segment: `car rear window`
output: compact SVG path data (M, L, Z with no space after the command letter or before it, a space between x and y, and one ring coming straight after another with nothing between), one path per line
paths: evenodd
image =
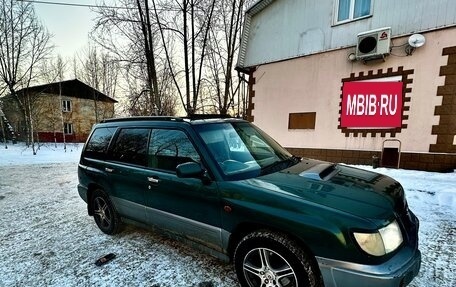
M106 128L97 128L93 133L87 144L85 151L85 157L93 158L98 159L104 159L110 142L114 133L116 129L108 127Z

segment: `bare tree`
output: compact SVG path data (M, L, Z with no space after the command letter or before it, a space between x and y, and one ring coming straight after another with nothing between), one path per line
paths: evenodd
M154 43L150 15L150 11L149 7L148 0L140 1L141 0L136 0L138 10L138 14L140 19L140 25L142 33L144 46L144 55L146 60L147 74L147 82L149 90L150 98L150 102L155 106L151 106L151 110L152 110L154 114L157 114L156 109L160 109L161 107L160 97L158 95L158 85L156 68Z
M230 106L238 116L242 116L241 107L241 81L233 74L234 68L234 64L239 48L241 32L241 28L243 20L244 10L247 4L253 1L235 0L220 0L217 7L219 11L217 15L215 24L211 28L211 36L209 46L208 56L209 60L207 65L209 70L208 79L212 84L208 93L211 98L206 101L213 102L212 106L215 107L220 114L227 114ZM237 102L238 106L235 110L235 102Z
M216 4L216 0L182 0L181 2L165 0L152 0L155 15L163 46L168 67L171 73L174 84L183 104L186 113L190 115L196 112L198 108L198 99L200 96L204 73L204 64L210 29L213 22L214 12ZM174 57L170 52L172 46L177 44L180 48L177 52L182 56ZM181 61L183 58L183 68Z
M150 97L148 96L149 92L148 87L144 84L146 81L146 75L126 70L123 75L124 79L123 89L129 100L129 104L126 112L131 115L150 115L149 110ZM159 115L175 115L177 112L176 106L178 105L177 98L175 94L174 86L168 72L163 71L159 73L157 81L159 85L158 95L160 96L160 105Z
M30 86L30 83L36 79L37 73L35 70L43 59L48 56L52 49L49 43L51 36L41 23L37 19L32 4L20 1L12 0L0 0L0 79L14 98L23 115L28 143L33 142L33 134L32 129L33 125L32 116L32 96L27 93L21 97L15 92L21 88L26 88Z
M165 74L167 70L163 64L163 60L159 57L160 53L160 47L157 47L157 39L154 27L153 19L150 14L149 2L142 0L122 0L121 4L130 9L120 9L101 7L95 10L99 15L94 29L92 33L92 37L95 42L106 50L110 52L114 59L119 63L122 70L123 88L126 92L130 100L130 105L129 112L134 114L149 115L154 114L159 115L168 114L173 111L166 108L168 105L164 102L168 96L160 93L166 90L158 80L168 76Z
M246 2L250 3L254 0L121 0L126 9L112 9L104 7L97 10L99 16L93 37L99 45L111 52L122 65L124 85L130 100L129 113L151 114L157 109L161 115L169 106L165 101L176 104L176 100L171 100L170 94L177 95L185 112L189 115L198 112L217 112L226 115L231 107L235 113L236 94L238 106L236 114L240 115L240 83L234 72L234 63L239 46L241 26Z
M67 71L69 66L68 62L63 59L61 55L58 55L54 57L48 57L41 62L39 66L39 72L38 76L39 82L45 84L49 84L53 83L57 81L62 81L66 78L65 75Z
M116 98L116 91L119 77L120 67L119 62L111 56L109 52L101 51L97 46L90 45L76 56L73 65L75 65L74 72L75 77L101 92L113 98Z
M30 115L30 134L32 135L30 144L35 155L40 146L40 142L39 133L34 130L39 129L43 129L43 126L46 126L46 130L54 130L54 141L56 141L56 132L63 132L63 116L61 106L61 99L59 98L55 101L49 100L50 98L46 96L46 90L45 86L41 91L34 89L32 93L26 89L22 90L17 96L27 105ZM67 66L60 55L54 58L47 58L42 61L41 62L37 70L37 77L40 82L48 84L63 80L63 75ZM66 150L65 136L64 136L64 147ZM60 115L61 121L57 120Z

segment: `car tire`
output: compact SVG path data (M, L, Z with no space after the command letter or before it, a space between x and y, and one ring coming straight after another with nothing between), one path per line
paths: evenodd
M320 273L316 266L312 262L311 258L295 241L290 239L285 235L268 231L258 231L249 234L242 239L238 244L235 250L234 257L234 262L238 280L243 287L314 287L322 287L323 285Z
M111 201L108 195L101 189L98 189L94 191L92 198L92 204L94 220L101 231L107 234L112 235L117 233L120 231L121 223L120 217L116 211L114 206Z

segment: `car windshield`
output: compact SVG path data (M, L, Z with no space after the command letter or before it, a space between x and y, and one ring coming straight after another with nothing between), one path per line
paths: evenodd
M244 122L226 122L201 125L196 125L195 128L207 146L210 153L217 163L220 170L228 180L234 180L250 178L278 171L288 167L297 163L298 159L293 156L268 135L250 123Z

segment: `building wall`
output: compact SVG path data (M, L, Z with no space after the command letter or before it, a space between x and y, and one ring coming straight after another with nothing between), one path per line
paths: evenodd
M247 12L245 27L243 34L239 61L238 65L242 67L250 67L271 62L357 45L357 34L362 32L383 27L391 27L393 37L408 35L456 25L456 1L452 0L421 1L411 0L372 0L371 15L362 19L341 24L335 24L335 12L337 1L333 0L321 0L317 1L311 0L266 0L262 2L271 2L263 10L254 9ZM399 42L393 41L396 46Z
M93 124L97 123L104 119L108 118L112 118L114 115L114 103L110 102L104 102L85 99L76 98L72 98L74 107L73 112L69 113L64 113L65 119L68 122L74 123L73 124L75 132L79 134L82 141L86 140L92 128Z
M104 102L72 97L52 95L41 95L37 110L39 112L36 117L39 122L36 128L46 140L56 131L60 133L57 137L57 140L62 139L61 133L63 129L63 123L68 123L73 125L73 130L72 134L67 134L65 139L69 141L84 142L87 138L93 125L103 119L113 117L114 113L114 103L110 102ZM71 111L65 112L61 112L61 100L67 100L71 101Z
M61 105L59 97L54 95L46 94L40 94L34 102L33 106L33 110L34 130L41 132L61 132L62 130Z
M270 134L286 147L300 149L303 154L324 150L373 151L373 155L381 151L385 140L396 139L401 142L401 151L409 155L424 153L439 153L438 158L453 158L442 169L456 167L455 144L456 101L455 68L456 58L450 55L456 45L456 27L424 33L426 44L418 49L410 56L406 56L403 47L394 48L391 55L384 62L376 61L365 63L348 61L348 56L355 48L346 48L299 58L258 66L253 74L251 89L251 116L254 123ZM347 132L340 128L340 111L342 80L347 78L380 74L398 74L406 73L407 89L402 128L392 132ZM289 113L316 112L315 129L288 130ZM396 45L408 42L406 37L394 38ZM341 161L342 153L332 160ZM435 166L421 169L440 169Z
M31 104L33 113L34 132L38 133L39 140L43 142L56 141L63 142L63 124L68 123L73 125L73 133L64 135L67 142L84 142L87 138L93 125L103 119L113 117L114 113L114 103L110 102L105 102L66 96L62 96L51 94L41 94L35 97ZM4 112L16 131L24 133L22 130L24 126L23 120L17 104L13 99L6 101ZM62 112L62 107L61 100L71 100L71 111L66 112Z

